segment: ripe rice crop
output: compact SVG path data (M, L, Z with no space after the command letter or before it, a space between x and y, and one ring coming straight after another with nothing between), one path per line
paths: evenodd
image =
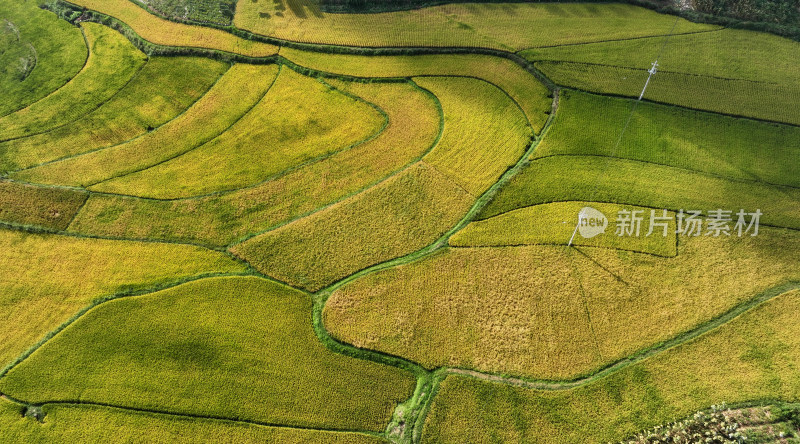
M287 68L282 70L268 94L247 113L216 138L183 154L145 170L95 185L92 190L156 198L180 198L245 187L261 182L307 162L324 158L363 141L381 131L386 122L384 116L368 104L345 95L323 84L316 79L301 75Z
M534 245L568 245L571 240L573 245L609 248L640 252L669 257L677 255L675 213L668 213L667 236L664 236L663 228L654 225L653 236L645 236L648 232L651 209L639 207L596 202L556 202L522 208L498 215L485 220L472 222L450 238L450 245L456 247L488 247ZM586 238L576 232L579 212L586 206L596 209L606 216L608 224L605 228L605 235ZM645 220L642 224L641 236L616 236L615 218L620 210L641 211ZM661 209L654 214L658 217L664 217Z
M0 424L5 438L13 442L78 442L90 440L96 442L129 442L136 441L193 444L200 442L232 442L246 444L278 443L282 442L328 444L377 444L387 442L380 438L353 432L338 432L282 427L272 427L218 420L138 412L108 407L72 404L47 404L41 407L47 423L46 428L33 418L20 416L22 406L0 398Z
M470 78L433 77L429 78L413 78L417 84L431 91L441 101L445 118L445 130L442 138L437 145L424 159L427 163L448 176L475 197L479 196L498 180L501 175L521 158L533 136L524 115L512 100L500 90L488 83Z
M565 155L548 157L535 160L511 180L482 211L477 219L483 219L515 209L543 203L562 201L588 200L671 210L700 210L705 212L721 208L735 212L742 208L751 213L758 209L762 211L761 223L781 227L800 228L800 214L796 211L800 193L799 189L771 185L755 181L731 180L672 167L624 159Z
M90 50L89 57L83 70L62 87L43 99L36 102L25 108L0 118L0 140L24 136L40 132L69 122L91 111L110 98L131 79L144 64L147 58L121 35L115 31L98 24L87 23L82 25Z
M117 293L177 282L196 276L216 272L243 272L245 267L224 254L193 246L92 239L54 235L40 235L0 229L0 259L3 264L3 272L0 276L0 303L5 308L0 315L0 367L4 366L95 299Z
M578 155L611 156L672 166L737 180L760 181L766 183L800 187L800 164L794 160L800 159L800 128L729 117L708 113L646 103L639 104L626 130L624 137L618 145L619 134L632 108L632 101L605 97L565 90L560 94L558 114L547 135L537 147L533 157L539 158L557 155Z
M7 181L0 181L0 221L15 224L36 226L59 230L65 229L88 197L87 193L78 191L58 188L48 188L33 186Z
M440 128L440 117L434 99L410 83L365 83L331 82L347 92L358 95L380 107L388 116L389 124L377 137L318 162L310 164L260 185L225 194L194 199L165 202L94 194L70 228L78 232L137 238L146 237L207 243L222 246L296 218L360 191L422 157L437 139Z
M258 270L291 285L315 291L369 266L413 252L431 243L441 236L463 216L474 200L471 196L432 167L422 162L366 191L309 216L248 240L231 248L237 256L244 258Z
M9 42L21 43L27 52L32 47L35 54L35 65L24 79L10 65L15 62L12 52L0 54L0 63L4 64L0 71L0 90L4 96L0 104L0 117L25 107L58 89L76 75L87 61L88 51L80 29L39 8L35 2L3 1L0 5L0 25L8 29L6 33Z
M246 40L222 30L173 22L160 18L148 12L143 8L128 0L70 0L71 3L97 11L118 19L132 28L139 36L152 43L160 45L190 47L213 49L254 57L262 57L276 54L278 47L256 41Z
M514 51L531 47L575 43L608 39L619 39L668 34L675 19L646 9L623 4L605 5L601 8L590 4L453 4L386 13L354 14L325 14L312 2L289 2L289 10L284 3L267 0L238 2L234 23L238 27L258 33L288 40L313 43L368 47L395 46L455 46L484 47ZM691 23L681 19L674 32L679 33L710 29L716 27Z
M490 383L462 376L448 376L442 384L426 422L422 442L486 442L492 439L516 441L521 435L535 442L549 443L564 442L600 443L617 441L644 429L681 418L724 400L729 403L747 402L759 399L795 401L800 397L800 386L795 365L800 359L795 327L800 319L800 291L791 291L761 305L702 336L578 388L567 390L543 391Z
M261 100L268 90L278 72L278 67L274 65L258 65L236 64L199 100L179 116L153 131L126 143L15 173L14 177L31 182L86 186L149 167L192 149L214 138L236 122Z
M195 281L147 295L118 299L93 308L0 379L3 393L35 402L81 400L142 409L165 409L170 412L255 421L264 423L318 429L383 431L396 405L410 396L416 384L412 375L396 368L337 354L327 349L316 337L311 322L312 297L289 287L256 277L221 277Z
M601 367L702 324L770 288L800 278L796 265L800 259L800 236L793 231L762 227L758 237L680 237L677 257L668 258L606 248L551 246L453 248L413 263L378 272L349 283L332 294L325 307L324 322L327 329L340 341L408 358L429 368L451 366L539 379L569 379L591 373Z
M332 73L358 77L402 77L435 76L474 77L491 83L507 93L522 109L535 132L541 131L552 108L552 100L549 90L530 73L512 61L504 58L482 55L429 55L407 56L377 56L335 55L303 51L289 48L281 48L281 55L301 66Z
M121 143L142 135L174 118L200 98L227 69L229 65L203 58L173 57L153 57L147 63L131 81L99 108L84 117L65 126L32 136L0 143L6 163L21 168Z

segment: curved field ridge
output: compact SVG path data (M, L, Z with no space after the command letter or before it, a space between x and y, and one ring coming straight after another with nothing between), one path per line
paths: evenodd
M615 218L619 211L642 211L642 215L650 217L653 210L656 217L664 217L663 210L596 202L555 202L551 203L521 208L483 220L472 222L450 238L449 244L454 247L491 247L533 245L570 245L610 248L651 254L666 257L673 257L677 255L677 247L675 213L667 212L666 232L663 227L656 227L648 237L649 227L645 224L639 237L616 235ZM597 210L607 217L608 223L603 233L590 238L585 238L576 231L580 211L587 206Z
M546 391L490 383L463 376L448 376L442 383L425 425L422 442L485 442L490 436L513 441L524 439L540 442L578 442L597 443L617 441L640 430L681 418L724 399L730 403L767 399L796 402L800 397L796 364L800 359L795 329L800 311L800 292L793 290L772 299L701 336L604 377L568 390Z
M387 114L389 122L387 127L373 139L319 161L302 167L259 185L224 194L174 201L158 201L94 194L70 228L75 231L111 236L142 238L146 237L205 243L221 246L233 243L308 214L357 193L418 160L434 145L441 131L442 120L435 98L410 82L398 83L331 82L347 94L355 94L376 105Z
M269 424L328 429L383 431L395 404L411 394L416 382L411 375L394 368L332 353L319 342L309 321L312 302L308 295L273 282L254 277L220 277L195 281L155 293L114 300L92 309L6 374L0 382L3 393L38 403L59 401L92 402L223 418L250 420Z
M6 439L15 442L79 442L89 439L105 442L127 442L138 441L194 444L200 442L233 442L245 444L281 443L334 444L378 444L388 442L378 437L355 432L338 432L282 427L264 426L248 423L131 410L111 407L81 404L46 404L41 408L48 424L45 428L35 419L22 417L22 406L0 398L0 426Z
M280 53L285 58L301 66L325 72L357 77L413 77L428 76L471 77L481 79L496 86L510 96L522 109L535 132L539 133L545 125L552 107L551 92L529 72L511 60L493 56L472 54L466 55L373 56L339 55L305 51L283 47Z
M90 48L89 57L83 70L63 86L45 98L9 115L0 118L0 141L34 134L70 122L93 110L117 93L142 67L146 62L146 56L135 48L126 38L115 31L99 24L88 23L81 25Z
M155 44L170 46L175 46L214 49L252 57L266 57L277 53L278 47L264 43L246 40L224 31L216 29L172 22L158 17L149 13L143 8L128 0L69 0L70 3L100 12L120 20L129 26L141 37Z
M230 66L226 64L205 58L174 57L152 57L130 82L99 108L80 119L41 134L0 143L0 147L7 162L21 169L118 144L140 136L172 120L206 93Z
M192 246L92 239L65 236L30 234L0 229L0 260L3 264L3 272L0 276L0 304L4 307L0 317L0 366L4 366L72 316L96 298L178 282L191 278L214 273L244 272L246 267L222 253Z
M113 178L148 168L191 150L215 138L229 128L250 111L266 94L277 75L279 67L272 65L256 65L236 64L228 70L204 96L181 114L164 125L131 141L40 166L12 174L15 178L31 182L62 185L89 186Z
M396 12L361 14L325 14L311 1L304 0L290 3L287 10L285 3L268 0L239 1L234 23L237 27L281 39L311 43L366 47L427 46L438 47L475 47L500 49L513 51L533 47L611 39L631 38L667 34L673 26L674 18L631 5L617 4L600 7L590 4L558 4L494 3L450 4ZM694 24L682 19L674 31L680 33L716 29L715 26Z
M148 169L93 186L91 190L164 199L187 197L240 188L262 182L287 170L316 159L321 159L373 137L387 124L385 116L368 104L345 95L312 78L301 75L289 69L282 69L270 91L259 103L215 139L188 152Z
M41 10L35 2L3 1L0 5L0 26L7 28L0 32L0 46L4 42L18 47L18 51L6 49L0 56L0 89L3 95L0 101L0 116L4 116L12 112L23 108L60 88L78 73L86 63L88 54L85 40L79 28L73 26L47 11ZM35 63L32 69L29 65L23 67L21 63L30 63L30 54L35 54ZM20 62L19 51L24 53L28 62ZM27 71L27 75L22 79L23 71Z
M407 170L364 192L314 214L258 236L232 247L230 251L246 260L261 272L294 286L316 291L369 266L413 252L433 242L460 220L473 202L473 197L435 169L421 161Z
M357 346L401 356L431 368L449 366L542 379L570 379L586 375L635 352L697 326L764 291L789 280L800 280L798 247L800 234L791 231L763 228L759 236L738 238L681 238L676 258L667 258L603 248L552 246L535 246L451 249L412 263L372 274L345 285L331 295L324 310L325 325L334 337ZM707 291L711 288L726 288L724 292Z

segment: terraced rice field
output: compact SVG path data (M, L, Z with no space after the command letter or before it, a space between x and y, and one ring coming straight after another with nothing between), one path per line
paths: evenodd
M770 34L686 20L628 4L578 3L453 3L375 14L329 13L307 0L77 0L0 2L0 442L182 442L361 443L616 442L728 401L740 412L760 403L772 405L785 438L800 439L790 410L800 399L800 343L795 332L800 292L800 119L797 105L800 43ZM751 426L738 429L752 443L776 442Z

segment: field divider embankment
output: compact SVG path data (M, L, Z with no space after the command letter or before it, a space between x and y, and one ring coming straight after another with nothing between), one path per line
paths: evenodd
M369 431L357 430L331 429L288 425L261 421L210 415L195 414L186 412L175 412L167 410L139 408L118 405L109 403L75 400L68 400L46 401L34 404L15 398L7 394L0 394L0 397L26 408L37 407L41 408L50 405L55 405L71 407L80 407L85 406L98 407L140 414L151 414L179 418L202 420L263 427L336 433L356 433L376 437L384 437L380 433ZM43 417L38 419L42 421Z
M608 43L636 40L653 39L670 35L677 36L682 36L706 33L717 32L727 29L725 26L717 27L719 28L668 34L656 34L652 35L600 40L585 42L567 43L551 45L533 46L518 50L516 53L520 53L528 50L535 49L555 48L562 47L577 46Z

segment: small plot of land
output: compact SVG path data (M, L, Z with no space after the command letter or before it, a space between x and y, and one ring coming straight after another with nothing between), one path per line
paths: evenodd
M315 43L369 47L392 46L452 46L485 47L515 51L531 47L668 34L676 19L646 9L622 4L600 6L589 4L453 4L403 11L372 14L323 14L311 0L248 0L238 2L234 25L258 33L288 40ZM713 26L691 23L681 19L675 29L676 33L693 32L718 28Z
M7 181L0 181L0 221L20 225L36 226L64 231L88 197L87 193L75 190L42 187L26 185Z
M149 169L96 185L93 190L158 198L180 198L239 188L259 183L312 160L326 157L375 136L387 122L382 114L369 104L343 94L310 77L303 76L289 69L282 69L267 95L242 117L216 138L192 150Z
M0 336L0 366L4 366L95 299L123 292L169 284L206 274L244 272L246 267L222 253L191 246L91 239L52 235L28 234L0 229L0 260L4 266L0 278Z
M145 441L193 444L199 442L233 442L247 444L278 443L351 444L372 444L387 443L383 439L358 433L323 431L282 427L270 427L224 421L129 411L121 409L87 405L53 404L42 407L46 427L31 417L21 417L22 406L0 399L0 425L4 438L11 442L80 442L90 437L94 440L109 442Z
M0 64L0 89L3 93L3 99L0 103L0 117L25 107L58 89L76 75L85 64L88 56L86 44L80 30L50 13L39 8L35 2L3 1L0 5L0 46ZM19 59L20 54L30 62L30 55L35 53L35 66L23 66Z
M150 13L130 0L72 0L71 3L106 14L119 20L133 29L138 35L146 40L155 44L170 46L177 46L212 49L254 57L262 57L276 54L278 47L271 45L241 38L222 30L178 23L162 19Z
M78 120L43 133L32 136L0 143L0 163L7 165L14 165L16 170L98 149L112 146L141 136L175 118L200 98L230 68L227 64L203 58L173 57L152 57L134 78L99 108Z
M275 179L256 186L221 195L167 202L106 195L93 195L70 229L78 232L137 238L153 238L199 242L222 246L298 218L363 190L422 157L439 138L442 121L435 98L412 83L367 83L331 82L344 91L361 97L382 109L388 117L388 126L373 139L317 162L306 165Z
M14 178L38 183L83 186L87 186L145 169L185 153L214 139L229 128L250 111L266 94L278 73L278 67L274 65L257 65L235 64L219 79L210 90L181 114L160 127L128 142L76 156L15 173Z
M448 376L442 384L426 422L422 442L484 442L496 438L506 441L516 441L523 438L539 442L575 442L598 443L615 441L655 425L682 418L694 411L706 408L722 399L732 403L761 399L796 401L800 396L796 363L800 361L800 346L797 342L795 329L800 311L800 291L790 291L691 341L580 387L568 390L544 391L485 382L463 376Z
M114 30L98 24L88 23L82 25L90 49L89 57L83 70L62 87L45 98L18 111L0 118L0 141L38 133L71 121L93 110L110 98L121 88L139 71L146 61L145 55L139 51L123 36Z
M336 354L325 348L316 337L310 321L312 301L308 295L279 284L255 277L229 277L196 281L148 295L118 299L94 308L44 345L0 380L2 391L12 396L34 402L70 400L247 420L310 428L383 431L396 403L409 397L416 383L412 375L391 367Z
M568 379L587 374L628 355L699 325L779 284L800 278L797 268L800 234L786 230L763 230L757 237L729 238L700 237L680 238L677 257L666 258L605 248L549 246L454 248L419 261L365 276L332 293L324 312L325 325L340 341L405 357L428 367L453 366L541 379ZM717 293L708 289L726 289Z
M518 209L483 220L472 222L450 238L449 245L456 247L487 247L537 245L572 245L609 248L646 253L667 257L671 257L677 255L677 247L675 214L654 209L595 202L557 202ZM620 211L639 212L646 221L640 226L640 236L629 236L622 232L617 233L615 219ZM584 216L585 221L579 221L578 216L582 209L588 206L601 212L606 218L606 225L603 233L586 239L578 231L578 226L582 223L590 227L600 227L601 220L592 216ZM662 224L656 225L650 230L649 220ZM597 219L589 226L590 218Z

